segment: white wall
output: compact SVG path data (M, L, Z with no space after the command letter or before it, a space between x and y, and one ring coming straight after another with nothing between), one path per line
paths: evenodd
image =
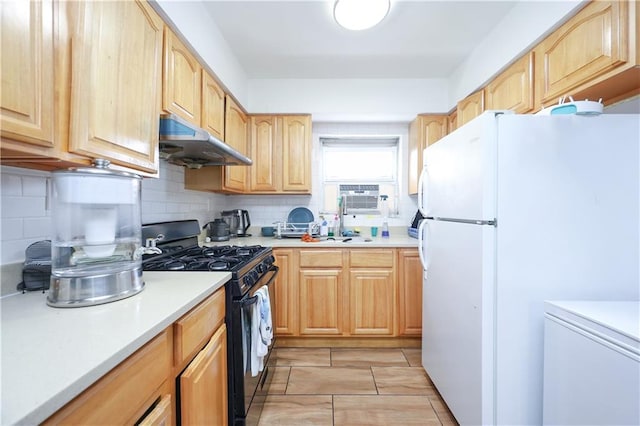
M283 113L292 113L296 112L311 113L314 122L408 122L414 119L417 113L426 112L448 112L450 102L447 92L447 81L443 79L249 79L249 101L248 110L254 112Z
M499 24L482 41L472 53L454 72L449 80L449 96L452 101L451 108L458 101L471 94L523 53L527 51L560 25L585 0L531 0L517 3Z
M247 82L246 74L227 43L210 17L208 12L201 2L191 1L163 0L151 0L151 4L165 19L176 25L180 32L197 52L201 58L211 69L229 93L231 93L240 104L246 107L248 103Z

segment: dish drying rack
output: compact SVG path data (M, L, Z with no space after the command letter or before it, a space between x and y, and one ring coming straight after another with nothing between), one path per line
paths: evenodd
M316 222L302 223L295 223L283 221L281 222L276 222L275 226L274 226L276 238L301 238L304 234L308 234L312 236L318 236L320 232L320 224Z

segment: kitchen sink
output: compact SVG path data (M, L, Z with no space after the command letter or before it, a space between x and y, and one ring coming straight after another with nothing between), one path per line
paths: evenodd
M330 237L324 237L320 238L320 242L333 243L347 243L345 244L354 243L361 243L372 242L373 239L360 236L355 236L353 237L336 237L338 238Z

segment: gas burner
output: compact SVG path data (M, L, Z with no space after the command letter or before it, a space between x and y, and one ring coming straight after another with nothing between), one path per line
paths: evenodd
M185 270L186 266L186 265L183 261L177 260L170 260L164 264L164 268L167 270L172 271Z
M227 262L221 261L216 261L208 263L208 270L213 271L225 271L229 269L229 265Z

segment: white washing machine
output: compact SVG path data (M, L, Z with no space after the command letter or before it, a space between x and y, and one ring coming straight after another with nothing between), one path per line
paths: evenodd
M543 423L549 425L640 425L640 301L627 302L607 301L555 301L545 303L544 378L543 409Z

